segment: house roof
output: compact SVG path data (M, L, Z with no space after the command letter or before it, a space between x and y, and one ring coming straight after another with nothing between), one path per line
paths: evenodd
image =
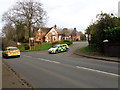
M42 33L43 38L53 27L50 28L46 27L33 27L33 28L36 32L40 29Z
M58 30L60 29L57 30L60 36L61 35L66 36L70 36L73 30L65 28L62 29Z
M74 29L71 34L73 36L80 35L78 31L75 29Z
M50 31L52 28L44 27L33 27L37 32L40 28L41 30L41 31L46 33Z

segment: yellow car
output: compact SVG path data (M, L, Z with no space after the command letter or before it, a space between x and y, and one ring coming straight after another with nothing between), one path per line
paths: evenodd
M16 47L8 47L2 52L2 56L7 58L8 57L15 56L20 57L20 50Z

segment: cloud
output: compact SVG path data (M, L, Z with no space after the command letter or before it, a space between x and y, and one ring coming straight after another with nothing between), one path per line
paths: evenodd
M97 14L101 13L101 11L108 13L114 12L112 13L117 13L117 8L118 0L40 0L43 1L44 6L48 13L49 18L48 25L50 26L56 24L58 24L58 26L63 27L73 28L76 27L80 30L84 31L91 22L93 18L93 20L95 19Z
M84 32L84 31L91 22L93 18L94 21L95 19L97 14L101 13L101 11L108 13L116 13L117 15L118 3L119 0L36 0L39 1L43 4L43 8L47 11L49 17L48 22L46 26L52 27L55 24L57 24L59 28L60 26L61 28L63 27L72 28L76 27L79 30L83 32ZM1 7L0 13L0 17L2 13L6 11L14 4L16 0L1 0L0 3L0 9Z

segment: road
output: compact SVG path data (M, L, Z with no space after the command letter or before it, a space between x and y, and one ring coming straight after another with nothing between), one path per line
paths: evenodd
M102 61L94 60L86 58L80 57L76 57L70 54L71 51L61 53L57 54L48 54L48 53L44 51L45 52L40 51L42 52L22 52L20 58L16 58L2 59L8 64L25 79L36 88L118 88L118 76L119 78L118 71L118 63L112 62ZM75 43L72 47L74 47ZM64 55L65 54L67 55ZM3 77L4 79L4 76Z

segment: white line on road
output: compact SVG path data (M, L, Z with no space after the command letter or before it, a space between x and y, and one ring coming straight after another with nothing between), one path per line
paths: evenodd
M114 76L118 76L116 77L120 76L120 75L111 73L98 70L87 68L85 67L75 66L76 68L81 69L87 70L91 71L96 72L107 74ZM58 64L63 64L63 63L55 61L53 61L46 59L40 58L36 58L39 60L48 62ZM30 58L34 58L33 57L25 55L22 55ZM67 65L69 64L65 64L63 65ZM71 65L70 64L70 66L71 66Z
M47 61L48 62L60 64L60 62L54 61L49 60L41 58L37 58L42 61Z
M116 77L120 76L120 75L111 73L106 72L98 70L88 68L77 66L76 67L76 68L83 69L96 72L107 74L115 76L118 76Z
M60 64L60 62L48 60L49 59L37 58L39 60L49 62L53 63ZM33 57L26 55L22 55L30 58L34 58Z

